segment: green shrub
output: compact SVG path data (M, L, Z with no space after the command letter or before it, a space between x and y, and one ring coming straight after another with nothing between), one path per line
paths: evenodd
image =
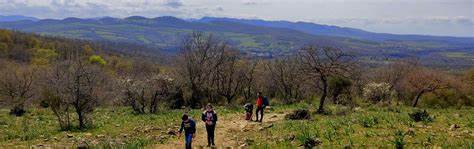
M360 124L364 127L372 127L379 123L379 121L377 117L373 116L362 116L359 120Z
M89 62L93 64L106 65L106 62L101 56L97 55L93 55L89 57Z
M300 143L303 147L308 148L312 148L317 145L321 143L317 138L317 135L313 134L309 131L303 131L302 133L298 134L296 138Z
M403 149L405 144L406 144L405 139L404 141L405 133L403 131L399 130L398 129L395 133L394 140L392 142L395 146L398 149Z
M422 121L424 123L432 122L433 121L433 117L430 116L426 110L422 110L424 111L416 111L412 113L409 113L410 118L416 122L418 122Z

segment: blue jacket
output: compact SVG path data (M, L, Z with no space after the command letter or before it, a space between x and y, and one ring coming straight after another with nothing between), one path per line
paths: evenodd
M184 120L181 124L181 127L180 127L179 131L181 134L184 129L186 135L190 134L194 134L196 131L196 123L193 121L195 120L189 119L188 122L184 122Z

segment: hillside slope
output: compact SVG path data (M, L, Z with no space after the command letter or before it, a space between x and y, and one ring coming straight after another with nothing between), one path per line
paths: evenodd
M236 19L220 19L204 18L200 20L185 20L173 17L166 17L148 18L137 16L133 16L122 19L108 17L95 19L68 18L61 20L48 19L37 21L28 20L9 22L0 22L0 28L4 28L50 35L93 40L104 40L118 42L138 43L163 50L171 53L175 53L184 37L195 31L210 33L226 41L250 56L257 56L272 57L292 54L299 47L310 44L338 47L355 54L365 61L379 63L388 59L415 56L430 64L450 65L464 67L474 66L474 38L441 37L381 34L366 32L361 30L328 26L323 26L319 29L315 28L315 24L295 23L297 27L292 27L290 22L277 22L257 21L257 23L250 21L236 21ZM284 24L290 24L286 28Z

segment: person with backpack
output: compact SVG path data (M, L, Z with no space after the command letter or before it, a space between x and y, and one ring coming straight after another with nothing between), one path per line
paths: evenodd
M192 147L192 141L195 136L196 128L196 123L186 114L184 114L183 113L181 126L178 132L178 136L180 137L184 129L185 135L185 148L187 149L191 149Z
M245 114L245 120L252 121L253 105L254 104L248 103L247 103L243 106L246 113Z
M209 103L206 107L206 111L203 112L201 118L204 123L205 121L206 132L207 130L208 147L215 146L214 138L216 125L217 120L218 120L216 112L213 110L213 106L210 104Z
M264 97L261 92L258 92L257 95L258 97L256 103L257 108L256 111L256 119L255 121L263 122L263 115L265 107L267 106L269 102L267 97ZM260 115L260 121L259 118L259 113Z

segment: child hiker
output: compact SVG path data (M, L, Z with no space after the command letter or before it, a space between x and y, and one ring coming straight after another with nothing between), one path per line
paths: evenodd
M189 118L187 114L183 114L182 119L182 121L181 126L179 130L178 135L180 137L183 130L184 130L185 134L185 143L186 149L191 149L192 147L192 140L195 136L196 129L196 125L194 121L190 118Z
M202 117L202 121L205 122L205 125L208 137L207 136L208 142L208 147L215 146L214 139L215 130L216 126L217 119L217 115L213 108L214 107L210 104L207 104L206 109L207 110L203 112Z
M253 104L251 103L247 103L244 105L244 109L246 113L245 116L245 120L251 121L252 119L253 108Z

